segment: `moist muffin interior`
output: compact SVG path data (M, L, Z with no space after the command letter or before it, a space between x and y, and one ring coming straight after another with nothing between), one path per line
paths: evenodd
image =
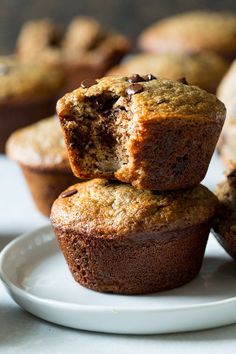
M68 123L73 127L71 139L71 148L75 148L79 150L80 158L83 158L83 164L87 171L95 171L99 173L107 172L112 174L117 170L121 168L128 163L129 157L127 147L129 139L129 129L132 122L132 115L129 109L129 104L128 99L120 98L112 92L105 92L98 96L86 97L83 106L81 113L81 106L74 108L73 120Z

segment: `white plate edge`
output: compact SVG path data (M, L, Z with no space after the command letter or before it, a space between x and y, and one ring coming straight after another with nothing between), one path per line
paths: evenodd
M9 291L20 295L20 296L40 304L49 305L64 308L69 310L73 310L77 309L81 311L88 312L120 312L118 313L126 312L124 313L131 312L129 313L137 312L141 313L154 312L173 312L194 310L223 306L230 304L236 303L236 297L231 297L227 299L198 304L181 306L164 307L160 308L156 307L150 308L139 308L134 307L130 308L126 307L121 307L117 308L113 306L95 305L90 305L70 304L66 303L56 300L48 299L39 297L28 292L17 286L12 282L8 278L3 269L3 264L8 253L11 249L14 246L18 243L21 243L22 239L32 238L36 234L42 233L53 232L51 226L47 225L42 227L26 233L20 236L13 240L4 247L0 254L0 278L8 290Z

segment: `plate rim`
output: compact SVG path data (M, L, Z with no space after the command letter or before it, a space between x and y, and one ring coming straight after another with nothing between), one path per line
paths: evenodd
M161 307L153 306L148 308L142 307L143 308L135 307L130 308L123 306L117 307L113 305L101 305L83 304L69 303L57 300L47 298L43 298L39 296L32 294L26 290L18 286L11 281L3 269L3 266L9 251L16 245L25 239L35 237L43 233L53 233L51 225L47 225L23 234L17 237L5 246L0 253L0 278L7 289L14 294L19 294L23 298L27 300L35 302L39 304L46 305L63 308L69 310L78 310L83 312L110 313L118 312L121 313L132 313L136 312L140 313L161 312L174 312L181 311L198 310L206 308L211 308L223 306L236 303L236 296L228 298L222 300L212 301L205 303L172 306L170 307ZM134 295L123 295L126 296L136 296ZM53 239L49 241L53 243ZM38 244L37 247L41 247Z

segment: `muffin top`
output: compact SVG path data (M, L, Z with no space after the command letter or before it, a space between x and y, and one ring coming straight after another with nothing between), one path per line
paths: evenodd
M110 75L130 75L138 72L141 75L152 73L158 77L175 80L185 77L189 83L189 84L198 86L210 92L215 92L218 85L228 67L227 62L216 54L206 52L204 53L198 53L190 55L182 53L162 53L164 54L147 53L135 55L119 65L110 70L107 74Z
M0 59L0 103L22 103L37 100L41 98L45 98L56 95L61 88L64 82L64 75L59 68L55 67L53 68L46 65L33 63L24 63L20 62L15 58L2 56Z
M133 116L143 120L181 118L183 119L188 118L200 120L200 119L222 123L225 116L225 108L222 102L217 99L215 95L209 93L195 86L190 86L185 83L163 79L157 79L151 75L144 77L137 75L129 77L105 77L101 79L91 81L91 80L82 82L81 87L67 94L58 101L57 106L57 112L62 117L70 116L75 108L78 115L83 115L85 110L90 106L86 103L88 99L94 99L99 98L100 104L105 107L107 103L114 102L113 107L123 107L132 112Z
M229 13L205 11L194 11L177 15L160 21L152 25L142 33L139 39L139 43L142 49L159 52L174 52L178 51L187 52L198 52L204 50L208 50L216 52L229 59L234 59L236 52L236 16Z
M227 176L227 180L221 183L217 187L216 194L219 200L220 204L219 208L218 215L215 221L214 230L218 232L222 235L231 234L236 235L236 165L235 168L230 171Z
M138 190L128 184L110 182L105 179L95 179L90 181L78 184L72 186L55 201L52 209L51 218L52 223L57 227L65 227L79 232L86 233L98 236L123 236L134 233L177 230L186 228L206 222L214 215L217 204L217 198L205 187L200 185L192 189L165 193L166 192L153 192L146 190Z
M126 53L130 48L130 41L124 36L111 31L107 29L98 22L92 18L84 16L76 16L69 25L66 31L62 34L56 24L46 19L30 21L25 23L22 29L17 42L17 53L20 59L24 61L33 61L45 62L51 64L66 64L70 63L93 64L104 64L104 60L108 60L116 51L116 54Z
M60 126L57 117L53 116L26 127L18 130L12 134L8 140L6 150L9 157L24 165L31 167L36 167L43 170L51 169L70 170L70 168L64 141Z
M60 47L62 39L62 32L60 28L52 20L48 19L40 19L26 22L23 26L17 41L17 52L18 56L26 59L29 61L34 59L37 54L40 59L43 53L46 62L51 63L60 62Z

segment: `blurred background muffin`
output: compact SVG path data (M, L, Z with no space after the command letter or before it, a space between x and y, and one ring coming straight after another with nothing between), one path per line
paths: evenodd
M127 53L131 48L131 44L127 37L116 33L106 28L93 18L78 16L72 20L65 32L63 34L57 25L50 20L45 19L30 21L24 24L20 33L17 43L17 55L20 60L24 61L45 62L51 65L61 65L66 74L66 85L62 90L69 91L79 86L82 80L89 78L91 79L101 77L111 67L119 62L123 55Z
M45 215L49 216L52 204L61 192L69 186L79 181L71 172L64 141L58 120L55 115L14 132L7 142L7 153L9 157L17 162L21 168L35 203L39 211Z
M194 53L204 51L213 51L228 60L233 60L236 55L236 15L224 12L196 11L179 14L162 20L151 25L141 33L138 40L140 48L147 51L160 53L167 52L175 52Z
M58 66L50 67L44 64L34 63L22 63L16 60L16 58L7 56L2 56L0 59L0 141L0 152L4 152L5 142L9 135L16 129L24 126L54 113L55 109L55 104L59 94L64 84L64 74Z
M236 59L231 65L229 69L223 78L219 86L217 91L217 95L221 101L225 103L227 111L227 117L221 135L220 139L218 143L218 150L223 161L227 168L231 168L236 166Z
M215 93L217 87L221 79L225 73L228 67L227 62L216 54L207 52L202 53L197 53L192 55L181 53L165 53L161 54L149 53L144 53L135 55L129 58L124 62L108 71L106 75L130 75L136 73L143 75L150 73L157 77L175 80L185 77L190 85L195 85L210 92Z
M215 218L214 229L214 233L218 241L227 252L236 260L236 168L230 170L225 181L221 182L217 187L216 193L220 203L218 210L217 217Z

